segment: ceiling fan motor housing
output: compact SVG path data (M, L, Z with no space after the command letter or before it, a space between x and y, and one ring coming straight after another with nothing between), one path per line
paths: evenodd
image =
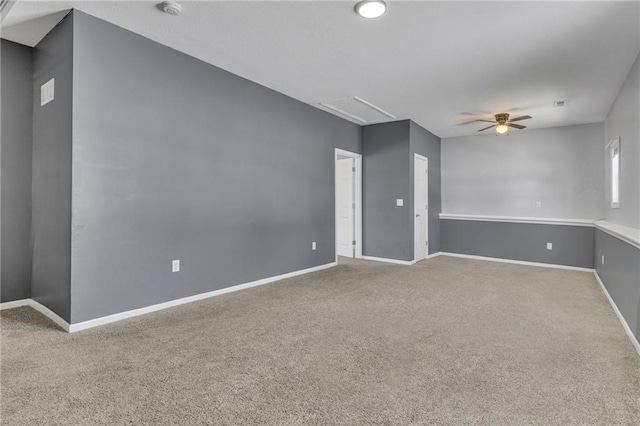
M500 114L496 114L495 117L497 123L501 125L504 125L509 119L509 114L507 113L502 113Z

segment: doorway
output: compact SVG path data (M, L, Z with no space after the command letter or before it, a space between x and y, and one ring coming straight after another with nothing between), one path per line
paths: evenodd
M414 208L415 212L414 221L414 260L417 261L427 258L428 254L428 158L415 153L414 164Z
M362 257L361 230L361 155L339 149L335 149L335 220L336 262L339 256L351 258L358 258Z

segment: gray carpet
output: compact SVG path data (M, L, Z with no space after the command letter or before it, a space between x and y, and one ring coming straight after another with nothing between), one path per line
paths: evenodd
M640 424L640 361L592 274L588 273L443 257L438 257L410 267L349 260L334 268L72 334L61 332L47 319L28 307L2 311L1 343L1 417L3 425L71 424L76 425L111 424L278 424L489 424Z

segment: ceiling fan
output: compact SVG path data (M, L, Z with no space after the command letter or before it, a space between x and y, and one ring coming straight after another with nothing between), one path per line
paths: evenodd
M507 113L499 113L495 115L495 120L476 119L468 123L479 122L486 122L493 123L492 125L479 130L477 132L481 132L489 129L496 126L496 133L503 134L507 132L509 127L519 129L523 129L527 127L519 124L514 124L514 122L533 118L528 115L517 117L510 119L510 115Z

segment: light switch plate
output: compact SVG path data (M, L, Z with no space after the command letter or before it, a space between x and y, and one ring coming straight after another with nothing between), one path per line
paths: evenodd
M179 272L180 270L180 260L173 260L172 263L172 272Z
M546 245L547 250L552 250L552 243L547 243L547 247Z
M312 250L316 250L316 242L312 242Z
M397 199L396 202L396 206L403 206L403 199Z

